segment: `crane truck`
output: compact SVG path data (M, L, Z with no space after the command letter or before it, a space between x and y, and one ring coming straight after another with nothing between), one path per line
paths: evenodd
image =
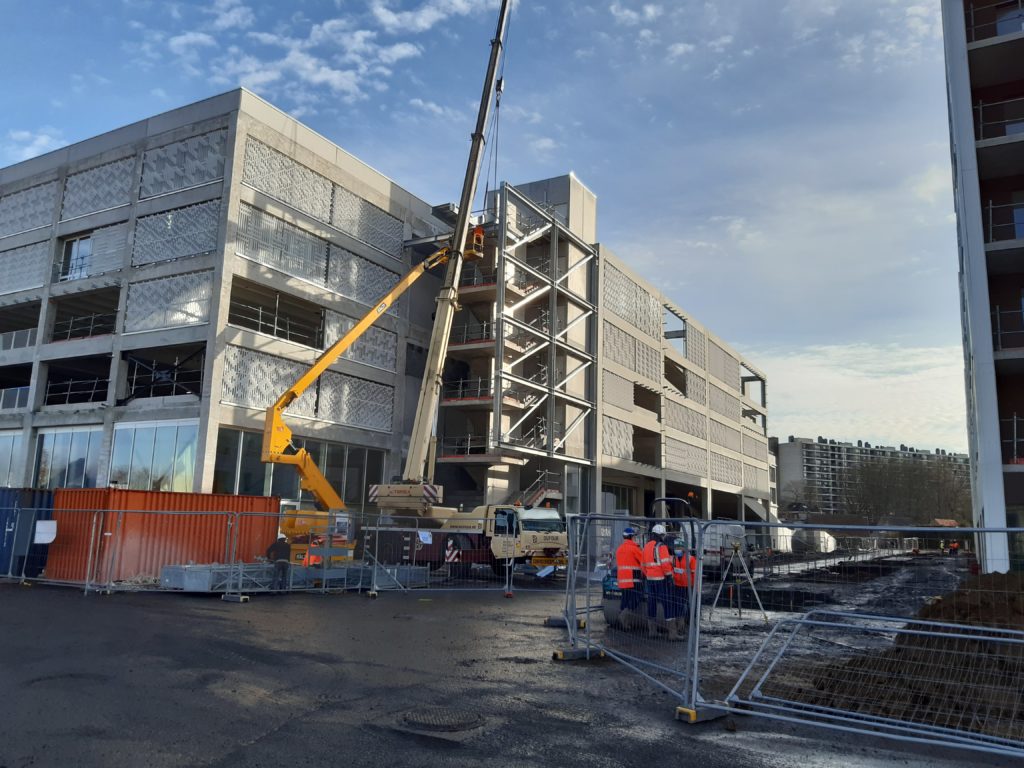
M525 510L517 505L484 505L465 512L460 508L442 507L443 489L432 482L436 445L435 424L447 347L457 302L462 263L483 258L484 228L471 225L471 208L475 196L488 120L496 88L498 63L508 21L511 0L502 0L459 204L451 240L404 275L355 326L322 353L312 366L267 409L262 447L262 461L295 466L303 489L311 493L320 509L285 518L280 529L295 543L332 529L344 539L347 534L345 504L306 450L292 446L292 432L283 419L285 409L306 391L425 272L446 264L445 278L437 300L429 350L401 483L371 485L368 495L380 507L382 519L414 515L424 528L437 528L441 536L420 537L417 561L438 565L450 559L453 547L458 553L456 562L465 567L472 560L497 568L517 562L542 566L565 565L567 542L564 523L556 509ZM293 560L305 553L305 544L293 546Z

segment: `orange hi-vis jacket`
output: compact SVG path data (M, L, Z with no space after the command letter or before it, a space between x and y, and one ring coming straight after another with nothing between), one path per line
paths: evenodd
M661 580L672 574L672 565L671 558L668 548L665 544L652 539L646 543L643 552L643 571L646 579L654 581Z
M675 585L679 587L689 587L695 583L697 560L694 555L684 555L680 557L673 557L672 561L673 571L673 580Z
M616 551L617 581L619 589L630 589L639 585L642 568L643 551L634 540L630 538L623 541Z

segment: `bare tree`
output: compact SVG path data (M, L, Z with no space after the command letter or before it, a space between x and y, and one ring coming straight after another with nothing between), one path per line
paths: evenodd
M930 525L935 518L946 518L965 522L970 520L970 491L966 471L946 458L920 460L908 458L866 459L841 473L842 502L846 512L864 516L873 525L892 518L903 519L912 524Z

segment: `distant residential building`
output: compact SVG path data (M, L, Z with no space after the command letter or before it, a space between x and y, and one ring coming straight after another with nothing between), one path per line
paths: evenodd
M788 442L779 442L777 447L779 507L783 511L789 505L815 507L822 513L839 514L847 512L844 506L850 470L867 460L928 462L945 461L950 463L956 472L962 475L965 483L969 480L969 457L965 454L950 453L939 449L928 451L902 445L898 447L874 446L859 439L856 444L818 437L814 439L790 436Z

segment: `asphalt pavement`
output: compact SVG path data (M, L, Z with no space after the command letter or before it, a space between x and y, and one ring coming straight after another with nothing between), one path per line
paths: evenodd
M703 768L820 768L1000 766L1011 762L974 753L913 746L742 717L728 718L693 726L673 720L674 700L614 661L552 662L552 651L564 646L564 630L543 627L543 618L560 612L561 594L520 592L511 600L496 592L382 594L376 601L356 594L264 596L245 604L225 603L215 597L158 594L85 595L69 588L0 584L0 768L36 766L434 766L439 764L521 766L699 766Z

